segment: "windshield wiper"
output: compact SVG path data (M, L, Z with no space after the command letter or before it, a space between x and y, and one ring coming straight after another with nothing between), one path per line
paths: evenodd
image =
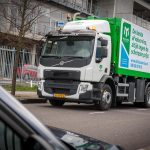
M69 37L66 36L64 37L60 37L59 40L67 39Z
M42 55L42 57L46 58L51 57L58 58L59 59L63 57L72 58L77 58L82 59L86 57L78 56L63 56L51 55Z
M77 56L63 56L61 57L73 58L77 58L81 59L85 57Z
M46 58L50 57L59 58L60 60L61 56L53 55L42 55L42 57Z

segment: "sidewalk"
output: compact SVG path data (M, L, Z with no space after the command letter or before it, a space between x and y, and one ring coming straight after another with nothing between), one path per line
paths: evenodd
M15 98L16 96L16 100L17 98L20 102L21 100L21 103L45 103L46 101L47 100L43 98L39 98L36 92L30 92L16 91Z

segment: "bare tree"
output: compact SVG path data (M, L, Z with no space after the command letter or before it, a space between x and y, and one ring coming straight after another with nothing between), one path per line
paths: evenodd
M44 12L42 10L41 3L45 2L43 1L45 0L32 1L34 0L8 0L8 2L4 1L5 2L0 2L0 4L2 7L3 16L9 23L11 28L12 27L17 30L15 31L16 37L16 42L17 44L15 45L16 49L15 61L14 63L13 72L12 83L11 94L14 95L15 95L16 87L16 72L19 61L19 53L24 46L24 41L26 34L30 29L31 31L32 26L38 18L40 18ZM16 12L16 13L13 12L17 11Z

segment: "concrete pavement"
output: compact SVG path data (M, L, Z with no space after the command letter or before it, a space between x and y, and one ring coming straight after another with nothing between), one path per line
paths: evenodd
M97 111L93 105L91 105L67 103L62 107L54 107L47 103L39 103L41 104L35 103L37 104L24 104L27 108L45 124L48 125L64 129L85 135L110 143L122 146L127 150L150 150L150 113L150 109L142 108L135 107L134 105L128 104L121 105L120 107L114 108L107 111Z
M46 101L47 100L43 98L39 98L36 92L31 92L27 91L27 92L20 91L16 91L15 98L16 96L16 100L17 99L23 103L45 103Z

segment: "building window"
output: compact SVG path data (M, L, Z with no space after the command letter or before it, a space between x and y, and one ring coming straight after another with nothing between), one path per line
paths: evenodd
M136 2L134 2L133 10L133 14L138 17L139 17L150 22L150 9L147 8L143 6Z

